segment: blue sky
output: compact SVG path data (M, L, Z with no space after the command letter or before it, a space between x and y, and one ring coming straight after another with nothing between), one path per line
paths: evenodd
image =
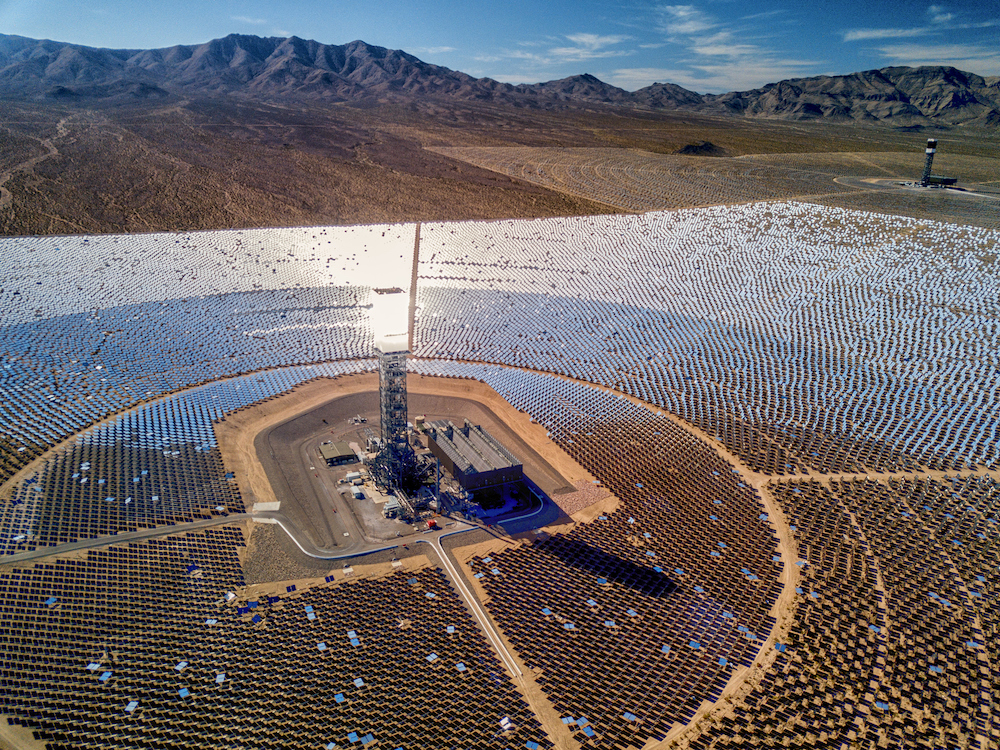
M593 0L522 0L462 2L455 0L390 0L371 2L332 0L170 0L0 0L0 32L101 47L146 48L199 43L234 32L267 36L298 36L336 45L357 39L381 46L406 50L426 61L512 83L545 81L585 72L632 91L655 81L669 81L702 93L743 90L790 77L846 73L891 65L949 64L982 75L1000 75L1000 7L988 2L939 3L868 0L757 0L703 0L690 4Z

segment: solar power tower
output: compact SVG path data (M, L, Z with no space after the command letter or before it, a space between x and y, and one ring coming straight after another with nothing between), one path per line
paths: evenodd
M405 448L407 441L407 410L406 363L409 335L408 295L398 288L386 289L377 289L371 312L371 319L379 363L379 382L381 435L384 446L391 448Z
M936 152L937 143L936 139L928 139L925 153L926 155L924 168L920 185L927 188L930 184L933 159Z

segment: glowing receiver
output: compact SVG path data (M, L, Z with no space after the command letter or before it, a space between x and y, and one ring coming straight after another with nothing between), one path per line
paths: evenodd
M409 336L409 295L401 290L385 293L378 293L374 295L370 316L370 320L375 346L382 353L402 352L408 350Z

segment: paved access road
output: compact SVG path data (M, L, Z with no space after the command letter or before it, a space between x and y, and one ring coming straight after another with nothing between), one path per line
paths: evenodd
M192 522L168 525L119 533L114 535L84 539L59 545L40 547L34 550L0 557L0 565L29 561L74 551L96 548L133 541L184 533L211 527L240 522L253 518L251 514L231 514Z

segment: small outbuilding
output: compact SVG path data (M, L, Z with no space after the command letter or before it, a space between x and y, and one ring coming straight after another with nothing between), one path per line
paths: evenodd
M357 462L359 459L357 455L347 442L340 441L336 442L328 441L320 445L319 451L321 456L326 462L328 466L335 466Z

